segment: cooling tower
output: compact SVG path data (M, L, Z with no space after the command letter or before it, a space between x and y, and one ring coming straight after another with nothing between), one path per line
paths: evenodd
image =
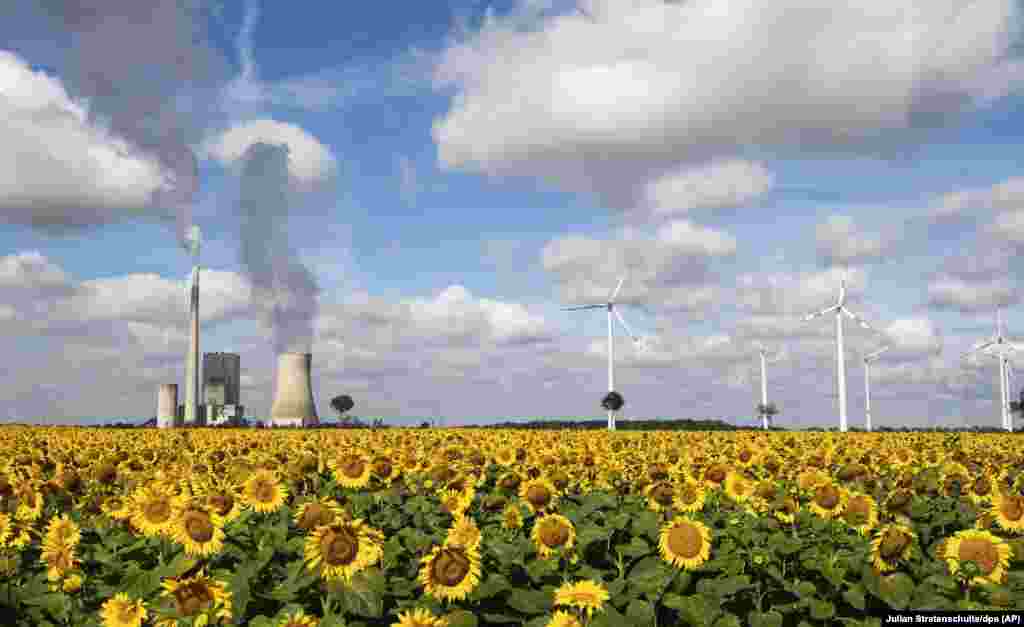
M177 408L178 384L160 384L158 393L157 424L158 428L170 428L176 426L177 418Z
M319 424L311 386L311 353L282 353L278 357L276 388L271 410L271 421L274 426L315 426Z

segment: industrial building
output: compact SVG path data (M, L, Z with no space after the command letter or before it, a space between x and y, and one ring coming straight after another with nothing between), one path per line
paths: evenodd
M202 381L204 408L202 412L205 424L214 426L234 423L244 415L244 409L240 404L240 355L232 353L213 352L203 354Z

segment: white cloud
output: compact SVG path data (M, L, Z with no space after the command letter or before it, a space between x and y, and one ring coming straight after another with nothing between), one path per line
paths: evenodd
M932 215L939 218L944 218L974 214L979 211L997 212L1012 211L1018 210L1024 203L1024 177L1012 177L1006 180L987 187L962 189L948 192L939 196L931 210Z
M683 169L665 174L647 184L645 204L653 208L657 215L670 215L687 212L694 209L713 208L743 205L770 191L774 184L773 176L762 164L733 159L690 169Z
M433 133L442 167L502 175L527 175L545 178L571 189L593 189L604 193L613 204L634 202L667 173L738 156L750 147L779 151L878 151L907 128L948 127L950 119L978 103L1009 92L1019 75L1006 60L1020 9L1013 0L968 4L947 0L919 0L909 3L841 1L821 6L790 0L768 3L745 0L712 6L705 3L670 3L659 0L592 0L578 3L581 9L557 14L525 3L506 17L489 16L478 31L457 39L442 53L435 72L436 86L455 93L449 112L435 121Z
M1003 279L969 281L949 275L934 279L928 284L927 293L929 306L940 309L955 309L963 313L970 313L993 309L998 305L1017 304L1020 298L1019 292L1010 281Z
M149 206L154 195L173 187L173 180L156 159L143 153L89 118L87 104L72 100L59 80L42 72L33 71L25 61L11 52L0 50L0 147L0 213L7 222L45 227L86 226L107 223L140 215Z
M601 302L606 299L620 277L626 278L617 300L628 303L656 303L660 306L687 308L708 305L710 298L719 294L717 287L710 284L710 267L714 260L734 255L737 245L735 238L725 232L700 226L688 221L678 220L662 226L653 235L632 229L625 229L612 238L599 240L584 236L571 235L549 241L542 250L541 259L544 269L552 274L559 285L561 298L568 303Z
M206 155L228 166L236 165L242 158L250 146L259 142L277 145L287 145L289 152L289 173L296 185L301 188L311 188L333 178L337 170L337 161L330 149L300 127L291 124L270 119L257 119L238 124L206 142L202 149Z
M879 235L874 236L859 232L851 216L833 215L825 222L816 226L816 236L818 255L825 265L848 265L878 260L885 254L887 247Z

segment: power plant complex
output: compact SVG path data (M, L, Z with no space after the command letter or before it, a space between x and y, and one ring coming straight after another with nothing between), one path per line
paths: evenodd
M191 251L195 261L192 270L189 291L189 315L190 341L186 358L185 403L178 405L178 384L160 384L158 391L157 414L157 427L163 428L230 425L239 423L244 415L244 409L240 397L241 368L239 354L215 352L203 354L200 375L199 348L199 229L193 225L191 232ZM312 353L287 352L278 355L275 392L268 426L312 427L319 424L311 383Z

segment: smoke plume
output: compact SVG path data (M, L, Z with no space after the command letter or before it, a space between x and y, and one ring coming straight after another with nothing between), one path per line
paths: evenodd
M253 302L272 331L275 353L292 352L312 352L313 323L317 308L318 287L313 275L299 260L288 243L287 222L292 194L289 175L289 148L285 145L257 142L249 146L242 158L239 201L239 213L242 261L252 285Z
M212 117L212 99L203 106L202 89L217 85L226 74L223 59L208 42L205 30L205 14L200 1L161 0L40 0L40 6L58 27L71 35L66 76L79 98L86 99L92 119L159 161L171 183L168 189L157 194L152 204L176 220L178 241L187 248L188 229L192 221L190 207L198 185L196 158L189 146L199 141Z

